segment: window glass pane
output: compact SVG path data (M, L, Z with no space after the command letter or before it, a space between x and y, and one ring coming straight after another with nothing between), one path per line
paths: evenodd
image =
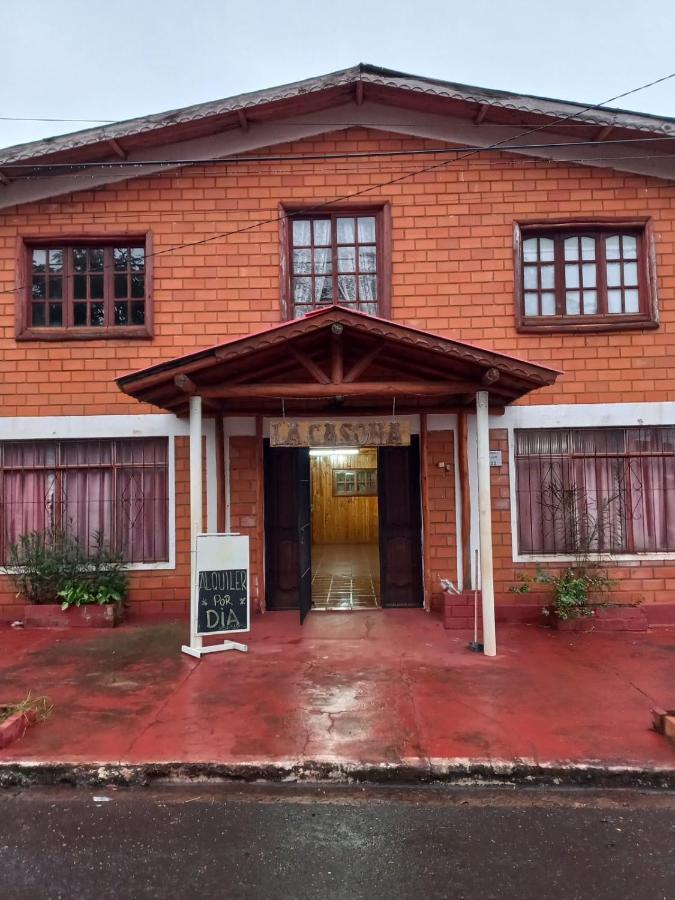
M128 283L126 274L122 275L114 274L114 294L115 298L126 298L128 295Z
M525 316L534 316L538 315L538 294L531 292L527 292L526 291L524 301Z
M87 252L85 248L75 248L72 250L73 268L75 272L84 272L87 268Z
M128 260L128 252L127 248L113 248L113 260L114 270L123 271L126 269Z
M87 323L87 303L75 303L73 307L74 315L74 326L85 326Z
M584 314L590 315L597 314L597 292L594 290L586 290L583 294L584 309L583 310Z
M579 270L577 264L565 265L565 283L568 288L579 288Z
M95 326L104 326L104 307L102 303L92 303L91 308L91 324Z
M86 299L87 295L87 276L83 275L76 275L73 279L73 287L75 299Z
M49 324L52 326L62 326L62 303L49 303Z
M33 271L38 272L44 272L46 268L47 256L47 251L42 249L35 249L32 251Z
M582 265L583 277L583 287L592 288L596 286L596 265L591 263L586 263Z
M309 303L311 299L311 279L307 277L295 278L293 281L293 290L294 302L299 303Z
M331 276L317 276L314 281L314 298L316 302L321 302L325 303L332 302L333 296L333 282Z
M104 250L101 248L91 248L89 252L89 259L90 269L93 271L102 271L104 267Z
M51 277L48 282L49 290L49 297L53 299L62 299L62 279L61 275L56 277Z
M376 272L376 250L375 246L362 247L359 248L359 269L363 272Z
M528 238L523 243L523 257L526 262L536 262L538 258L538 250L537 246L538 242L537 238Z
M581 238L582 252L582 259L587 260L595 260L595 239L591 237L585 236Z
M131 307L132 325L145 325L145 304L141 302L132 302Z
M538 271L536 266L525 266L524 271L524 288L532 290L536 290L538 286L537 271Z
M566 315L580 315L580 295L579 291L566 291Z
M332 271L332 262L330 249L316 249L314 252L314 270L316 274L324 274Z
M61 272L63 264L63 254L61 249L50 249L48 254L49 268L50 272Z
M372 302L377 299L377 280L375 275L369 274L371 275L359 275L359 300Z
M142 274L133 274L131 277L131 296L134 298L144 298L145 294L145 276Z
M611 314L617 314L622 312L622 293L620 289L618 290L608 290L608 312Z
M114 303L114 324L118 326L128 324L128 310L126 302Z
M311 224L309 220L300 220L294 219L292 223L293 237L293 244L296 246L308 246L311 242Z
M34 275L32 285L32 297L35 299L41 299L46 297L46 281L44 277Z
M32 315L31 317L32 325L37 327L45 325L45 306L41 303L32 303Z
M637 259L637 240L635 236L631 235L624 235L622 243L623 245L623 257L627 259Z
M132 270L139 271L144 270L145 266L145 249L141 247L136 247L130 249L130 262Z
M578 237L567 237L564 242L564 256L566 260L570 261L579 260L579 241Z
M554 258L554 240L547 238L541 238L539 241L539 257L542 262L553 262Z
M352 302L356 300L356 277L352 275L338 275L338 297L340 301Z
M337 244L351 244L355 243L355 222L353 218L337 218Z
M546 292L541 294L542 315L555 315L556 311L555 304L555 294Z
M607 263L607 283L609 287L619 286L621 283L621 263Z
M624 278L624 284L632 286L637 285L638 281L637 267L637 263L633 262L628 262L624 264L623 272Z
M614 235L606 238L605 243L605 250L607 259L612 260L619 259L621 255L620 248L620 239L618 235Z
M543 289L553 290L554 287L555 271L553 266L547 265L541 267L541 284Z
M90 275L90 295L92 299L103 299L104 294L103 291L104 290L103 285L104 281L102 275Z
M318 246L329 246L331 242L331 225L330 220L316 220L313 222L314 238L314 244Z
M375 243L376 237L375 217L359 217L358 222L358 239L360 243Z
M639 297L638 290L630 288L625 291L624 297L625 307L625 313L639 313Z
M293 250L293 272L296 274L307 274L311 272L311 250L307 249L302 249L298 250Z
M354 272L356 267L356 248L353 246L343 246L337 248L338 272Z

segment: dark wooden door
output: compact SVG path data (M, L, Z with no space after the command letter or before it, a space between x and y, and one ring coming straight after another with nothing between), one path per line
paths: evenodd
M422 550L419 439L413 435L410 447L383 447L378 449L378 480L379 538L381 581L381 603L383 607L419 607L423 605Z
M266 440L264 450L266 606L270 610L300 609L302 622L311 605L311 546L309 468L309 450L302 448L271 448Z

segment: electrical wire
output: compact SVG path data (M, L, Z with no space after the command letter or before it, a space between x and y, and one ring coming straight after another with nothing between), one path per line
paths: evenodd
M350 193L288 213L284 212L277 215L224 232L214 233L206 237L154 251L150 254L146 254L146 258L162 256L179 250L199 246L239 234L246 233L257 228L280 222L294 216L316 213L328 207L401 182L420 174L425 174L470 157L477 152L483 152L503 148L509 141L526 137L531 134L543 131L560 124L585 112L597 109L620 98L633 94L674 77L675 72L590 106L550 122L525 130L512 138L508 137L494 143L488 147L468 151L462 156L437 162L413 172L406 172L388 180L364 187ZM27 289L25 284L12 289L0 291L0 295L13 295Z

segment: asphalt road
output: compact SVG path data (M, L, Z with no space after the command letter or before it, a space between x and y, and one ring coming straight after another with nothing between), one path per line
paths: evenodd
M327 788L287 786L224 787L200 784L185 788L120 790L40 789L0 791L0 897L6 900L29 898L275 898L457 898L488 898L615 900L661 900L675 898L675 795L624 791L427 788Z

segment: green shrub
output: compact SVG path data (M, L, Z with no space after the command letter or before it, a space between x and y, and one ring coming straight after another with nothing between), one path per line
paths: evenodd
M6 572L16 585L19 593L28 603L38 604L61 603L62 608L87 604L108 604L123 600L126 596L128 585L126 567L120 555L110 550L99 533L93 535L93 552L88 553L75 536L62 529L51 529L46 531L34 531L21 536L9 550Z

